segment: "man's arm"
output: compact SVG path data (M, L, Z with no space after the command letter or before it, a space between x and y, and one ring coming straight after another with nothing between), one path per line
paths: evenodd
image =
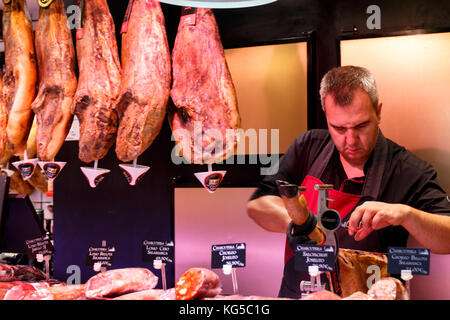
M267 195L255 199L248 202L247 207L247 213L250 218L254 220L257 224L263 228L268 231L275 232L286 233L287 227L291 220L288 214L282 199L279 196Z
M380 202L368 201L355 209L349 220L349 235L354 237L358 241L364 238L373 231L392 225L399 225L403 227L423 246L430 249L433 253L444 254L450 254L450 216L428 213L403 204L391 204ZM355 233L360 220L363 228Z

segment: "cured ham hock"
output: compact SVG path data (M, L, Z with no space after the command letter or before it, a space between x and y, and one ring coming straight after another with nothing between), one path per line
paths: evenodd
M63 0L55 0L48 8L40 8L39 17L36 29L36 50L38 62L39 80L39 93L31 106L37 118L37 156L42 161L50 161L55 157L62 145L70 129L73 117L71 107L77 87L77 80L75 72L75 53L71 33L67 25L67 20L64 10Z
M161 130L166 113L168 99L170 94L171 74L171 67L170 54L165 29L165 20L159 2L152 0L134 0L127 31L122 37L122 71L121 94L117 108L120 120L116 143L116 153L119 160L126 162L134 160L149 147Z
M171 96L174 106L169 106L169 120L175 142L179 150L177 155L183 156L189 163L202 164L216 163L224 160L233 154L239 140L236 130L240 125L240 118L238 110L236 93L224 54L216 21L212 9L196 8L192 14L182 15L172 54L173 85L171 92Z
M33 118L31 104L35 98L37 77L36 64L36 59L33 41L33 31L31 22L27 8L24 0L11 0L10 4L5 4L3 15L3 37L5 45L5 73L3 79L3 97L8 117L6 132L6 147L12 155L21 156L26 148L27 139Z
M76 41L76 45L79 70L79 81L72 108L73 113L77 116L80 122L79 159L86 163L104 158L115 141L117 129L117 113L115 108L120 90L121 69L116 39L114 22L109 10L106 0L90 0L84 2L83 18L84 36Z

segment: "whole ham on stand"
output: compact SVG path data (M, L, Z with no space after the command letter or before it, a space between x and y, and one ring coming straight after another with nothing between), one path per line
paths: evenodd
M152 0L130 0L125 21L122 27L122 68L121 91L117 109L120 121L116 141L116 152L118 159L124 162L134 161L132 165L124 163L120 165L130 184L134 185L139 178L150 168L146 166L137 165L137 159L152 143L161 130L166 113L168 99L170 94L171 74L171 58L165 28L165 20L159 2Z
M239 140L238 129L240 125L240 118L238 110L236 93L225 57L217 24L212 10L203 8L183 8L172 54L173 83L171 92L171 96L174 106L169 106L169 121L175 142L178 155L183 156L189 163L200 164L208 164L208 171L196 176L209 192L214 192L222 181L225 171L212 172L212 164L225 160L233 154Z
M79 159L86 163L94 162L94 167L82 167L81 169L87 178L91 187L96 187L106 173L110 172L110 170L98 168L98 160L103 158L114 143L116 136L118 116L115 108L120 91L121 69L117 44L115 36L115 25L106 0L90 0L81 2L82 12L82 26L77 31L77 38L76 45L79 70L79 79L72 110L80 122Z

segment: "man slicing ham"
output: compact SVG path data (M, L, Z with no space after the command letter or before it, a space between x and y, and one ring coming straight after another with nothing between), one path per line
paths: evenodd
M320 91L322 106L327 120L328 130L311 130L296 138L279 162L279 171L275 175L266 177L252 196L247 207L248 216L267 231L286 233L289 224L292 234L296 234L295 229L299 227L293 224L277 189L276 179L307 187L303 194L309 204L316 203L318 191L314 190L314 184L332 184L334 188L330 207L338 211L344 224L348 225L348 230L340 228L336 231L339 247L382 253L386 253L388 247L406 247L409 233L424 247L435 253L450 253L450 205L445 192L437 181L437 173L433 167L394 142L384 137L379 127L382 105L379 101L375 80L367 69L353 66L345 66L332 69L322 79ZM309 280L308 274L295 270L293 254L290 245L286 245L284 276L279 293L279 297L300 298L299 283L303 280Z

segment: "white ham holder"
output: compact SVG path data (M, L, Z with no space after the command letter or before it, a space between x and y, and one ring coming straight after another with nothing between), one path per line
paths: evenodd
M411 270L403 270L405 269L401 270L401 279L405 281L405 285L408 296L409 298L410 296L410 279L411 281L413 277L412 272Z
M96 272L98 272L103 273L107 271L107 267L102 265L102 263L100 262L95 262L93 266L93 270ZM106 247L106 240L102 240L102 247Z
M230 264L226 264L222 267L224 275L230 275L231 273L232 278L233 292L236 296L238 293L238 288L236 272L235 270L237 270Z
M325 289L325 285L322 285L320 276L321 274L317 265L313 265L308 267L308 272L310 277L310 281L301 281L300 286L300 291L302 292L302 296L306 296L308 294Z
M137 158L133 160L133 164L119 164L119 166L122 170L127 180L130 185L134 186L139 180L150 168L150 167L137 164Z
M87 179L91 188L96 188L100 182L102 182L104 178L104 175L110 172L110 170L108 169L98 168L98 160L94 160L94 167L82 167L80 168L83 173Z
M166 263L162 262L163 261L159 259L155 259L153 262L153 267L158 270L160 269L161 271L162 284L163 290L167 290L167 286L166 275L165 267Z
M62 162L52 161L47 162L43 161L39 161L38 163L42 171L46 177L47 179L48 187L48 191L46 192L46 196L51 197L53 196L53 183L54 181L66 164L66 162Z
M42 263L44 260L45 262L45 269L46 279L49 280L50 278L50 265L51 255L45 255L45 256L41 254L37 254L36 257L37 262Z
M223 180L224 175L225 177L226 171L213 171L212 168L212 164L208 164L208 171L204 172L200 172L194 173L194 174L198 180L202 183L203 187L210 193L214 193Z
M18 161L12 163L20 172L22 176L23 180L27 180L31 178L34 173L36 167L38 162L38 158L28 159L27 155L27 151L25 149L24 154L24 160Z

